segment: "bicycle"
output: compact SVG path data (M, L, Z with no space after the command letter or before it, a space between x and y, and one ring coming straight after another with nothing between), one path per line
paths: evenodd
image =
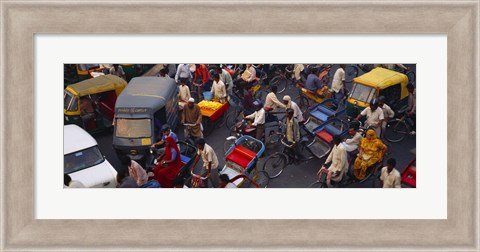
M407 135L409 135L413 128L413 123L408 120L409 116L405 113L403 113L403 115L399 118L394 119L388 122L386 126L385 137L387 141L394 143L402 141L405 137Z
M271 82L270 80L270 85L275 85L278 87L277 92L279 94L285 91L287 85L293 83L291 76L293 70L288 67L288 66L283 70L285 71L277 71L275 72L276 76L272 78Z

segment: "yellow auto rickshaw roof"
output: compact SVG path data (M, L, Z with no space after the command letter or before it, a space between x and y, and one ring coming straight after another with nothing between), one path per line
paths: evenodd
M383 89L393 85L401 83L405 87L408 83L408 77L404 74L384 68L378 67L369 72L362 75L358 77L353 79L353 81L359 83L381 89Z
M86 95L104 92L112 90L123 89L127 84L125 80L117 76L113 75L103 75L86 80L67 86L67 89L76 95L81 97Z

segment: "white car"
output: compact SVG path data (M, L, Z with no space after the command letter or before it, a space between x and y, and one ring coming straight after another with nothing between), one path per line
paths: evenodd
M117 172L102 154L98 147L96 140L83 129L76 125L64 125L64 174L69 174L72 180L80 181L85 187L94 188L115 188L117 184L116 180Z

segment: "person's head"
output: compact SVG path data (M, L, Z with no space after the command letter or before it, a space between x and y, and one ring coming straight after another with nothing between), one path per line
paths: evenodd
M217 83L219 81L220 77L218 73L215 73L213 76L214 79Z
M289 107L286 111L288 119L289 119L293 118L294 112L294 110L290 108Z
M117 70L118 70L119 64L113 64L114 69Z
M336 145L340 144L341 143L343 139L342 139L341 135L334 135L333 139L333 143Z
M246 64L246 67L249 68L253 65L251 64Z
M187 105L189 108L193 108L194 106L195 99L193 98L189 98L189 101L188 99Z
M368 131L367 129L366 138L368 140L372 140L376 139L376 134L374 130L373 129L369 129Z
M230 181L230 180L227 174L221 174L219 177L220 181L219 182L219 186L220 188L224 188Z
M200 64L195 64L196 69L198 69L200 66Z
M354 136L356 133L359 127L359 123L354 121L352 122L351 122L349 126L348 133L349 135Z
M270 85L270 89L275 95L277 93L278 87L276 85L272 85L271 87Z
M390 173L395 167L396 165L396 160L393 158L389 158L387 161L387 168Z
M222 72L222 68L219 66L217 66L216 69L216 73L221 74Z
M185 78L181 78L180 81L180 82L182 86L186 85L186 79Z
M381 107L382 108L385 103L385 97L384 96L380 96L379 98L378 96L378 101L379 107Z
M168 124L164 124L163 126L162 124L162 129L161 129L163 134L166 136L168 136L170 134L171 130L170 126Z
M370 102L370 107L372 111L376 110L378 108L379 104L378 100L375 98Z
M160 75L161 77L165 77L167 73L167 69L165 68L164 68L160 70Z
M173 184L174 188L183 188L185 181L184 177L182 176L178 176L173 180Z
M414 84L409 83L408 85L407 83L407 89L409 93L413 93L415 88L413 85Z
M71 175L65 174L64 175L64 184L65 186L69 186L69 185L72 180L70 176Z
M311 74L318 75L319 69L317 68L313 68L311 72Z
M204 139L202 138L200 138L196 140L196 143L197 147L199 150L203 150L205 146L205 144L206 144Z
M283 103L286 105L288 105L290 102L291 101L291 97L287 95L286 94L283 98Z
M258 111L263 108L261 107L263 106L261 101L257 100L256 99L253 103L254 108L257 112Z
M345 69L346 68L346 64L340 64L340 68Z
M125 166L130 166L131 164L131 159L127 154L125 157L124 155L121 159L121 163Z

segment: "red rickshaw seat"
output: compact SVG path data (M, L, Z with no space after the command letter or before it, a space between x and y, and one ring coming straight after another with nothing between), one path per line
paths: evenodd
M237 145L231 152L231 153L227 155L226 159L235 163L246 169L249 163L255 158L256 154L256 153L240 145Z
M415 188L416 188L416 170L413 169L409 167L402 172L402 176L401 180L402 182Z
M316 133L316 136L328 143L331 143L333 141L333 137L328 131L324 129L325 130L322 130Z

